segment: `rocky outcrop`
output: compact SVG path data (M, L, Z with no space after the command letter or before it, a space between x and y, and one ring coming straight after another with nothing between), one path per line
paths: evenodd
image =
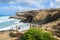
M23 17L27 19L24 19L24 21L28 22L26 21L31 22L33 22L41 24L43 23L47 23L53 21L54 21L60 18L60 8L56 8L58 9L49 9L39 10L35 10L23 12L18 12L16 13L17 17L20 17L18 18ZM20 18L22 19L24 18Z

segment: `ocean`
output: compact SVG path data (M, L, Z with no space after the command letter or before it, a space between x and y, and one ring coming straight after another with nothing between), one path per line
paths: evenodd
M29 23L27 23L19 22L22 20L18 19L20 20L16 19L9 19L10 16L0 16L0 31L5 30L10 30L11 29L16 30L16 26L20 27L19 31L23 31L29 29L30 27L29 28Z

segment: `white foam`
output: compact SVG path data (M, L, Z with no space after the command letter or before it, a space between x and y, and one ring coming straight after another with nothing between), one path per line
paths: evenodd
M29 26L28 24L25 25L28 25L28 26L21 27L23 26L20 26L24 24L23 23L20 23L13 25L0 29L0 31L5 30L9 30L13 28L13 30L16 30L16 25L18 25L18 27L22 28L17 31L21 32L20 31L28 30L30 27Z
M16 19L3 19L5 20L0 20L0 24L1 22L12 21Z
M8 16L4 16L0 17L0 24L1 22L10 21L12 19L7 19L10 17Z
M0 20L7 19L11 16L2 16L1 18L0 16Z
M24 23L19 23L20 20L19 20L15 22L15 24L4 28L0 29L0 31L4 30L8 30L12 29L12 26L15 31L16 29L16 25L18 25L18 27L22 28L18 30L21 31L26 30L30 28L29 25L30 24ZM0 23L3 22L15 20L17 19L7 19L11 16L6 17L8 16L3 17L5 16L1 17L0 18Z
M9 19L10 16L3 16L1 17L0 18L0 23L3 22L14 20L17 20L15 19Z

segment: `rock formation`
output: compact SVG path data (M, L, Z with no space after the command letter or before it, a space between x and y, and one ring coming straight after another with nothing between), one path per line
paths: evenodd
M54 21L60 18L60 8L56 8L58 9L49 9L39 10L35 10L23 12L17 12L15 18L14 16L13 18L24 19L22 21L28 22L32 22L41 24L46 23L53 21ZM11 18L13 17L11 17L9 17Z

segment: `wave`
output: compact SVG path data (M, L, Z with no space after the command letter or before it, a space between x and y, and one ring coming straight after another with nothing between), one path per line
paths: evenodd
M23 30L26 30L29 29L29 24L28 23L22 23L22 22L20 22L21 20L17 20L17 19L9 19L10 16L2 16L2 17L0 17L0 23L2 23L3 24L4 22L6 22L6 25L9 21L15 21L14 24L7 26L4 25L6 27L0 28L0 31L2 31L2 30L9 30L13 28L13 30L16 30L16 25L18 25L18 27L20 27L19 31L23 31ZM16 21L15 20L16 20ZM7 21L8 21L8 22ZM12 23L12 22L11 23ZM9 23L10 24L10 23ZM2 25L1 26L2 26Z
M12 25L4 28L0 29L0 31L3 31L3 30L9 30L13 28L13 30L16 30L16 25L21 28L18 31L22 32L21 31L28 30L30 27L29 27L29 24L27 23L25 25L24 23L18 23L19 24ZM23 24L24 24L24 25Z
M0 18L0 24L2 22L11 21L18 20L16 19L9 19L10 16L3 16L1 17Z
M3 22L14 20L16 19L9 19L10 16L3 16L1 17L0 18L0 23Z

